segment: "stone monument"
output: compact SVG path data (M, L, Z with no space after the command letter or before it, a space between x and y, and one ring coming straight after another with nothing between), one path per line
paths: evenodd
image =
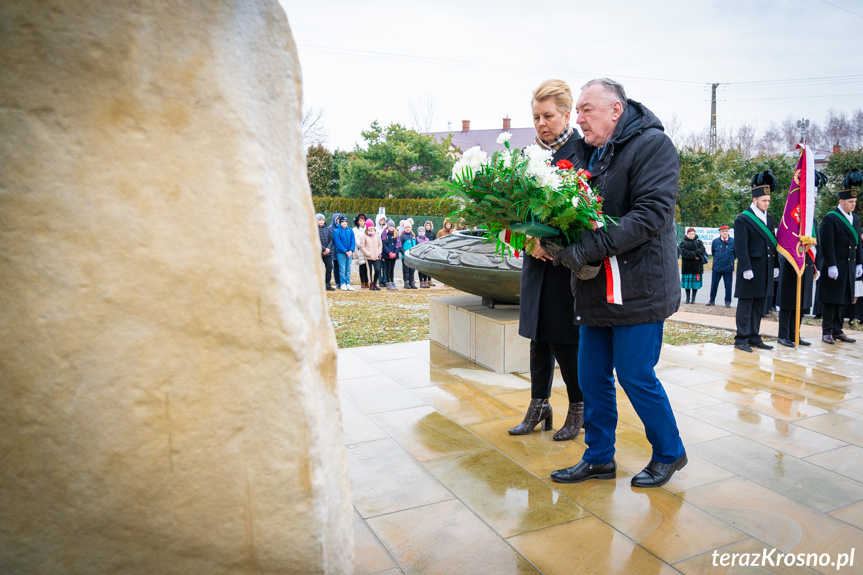
M192 2L118 2L111 0L36 0L0 4L0 326L0 574L111 573L172 574L352 573L352 515L336 387L336 341L328 318L301 135L301 73L287 18L276 0Z
M496 249L494 241L487 241L487 232L457 231L434 241L419 244L405 254L405 259L410 266L446 284L462 291L480 296L489 304L499 303L514 304L519 303L520 286L523 256L517 258L510 254L506 257Z

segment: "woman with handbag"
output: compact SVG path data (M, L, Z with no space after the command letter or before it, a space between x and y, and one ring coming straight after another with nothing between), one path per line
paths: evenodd
M679 242L679 249L682 261L681 278L681 286L686 292L686 299L685 303L695 303L697 290L702 287L703 279L703 267L707 257L705 248L703 243L698 237L693 227L689 227L684 238Z

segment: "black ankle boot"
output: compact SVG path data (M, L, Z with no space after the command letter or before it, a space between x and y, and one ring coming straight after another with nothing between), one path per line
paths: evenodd
M572 404L570 402L565 424L559 431L554 434L553 439L556 441L561 441L574 439L580 434L584 420L584 406L583 402L577 402Z
M522 422L514 428L508 430L508 433L514 435L523 435L532 433L537 424L544 421L542 429L548 431L552 429L553 421L553 417L552 408L548 399L531 399L528 409Z

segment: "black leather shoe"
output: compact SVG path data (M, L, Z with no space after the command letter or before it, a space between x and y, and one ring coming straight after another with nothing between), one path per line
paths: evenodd
M595 465L582 461L571 467L554 471L550 475L552 480L556 482L567 483L575 483L594 478L599 479L614 479L616 476L616 463L612 458L612 461L604 464Z
M764 349L769 350L773 349L773 346L766 344L762 342L758 342L760 343L755 343L751 344L752 346L760 349Z
M644 470L632 478L631 485L638 487L657 487L665 484L670 480L674 472L684 467L689 462L685 452L682 456L672 463L662 463L652 460Z
M779 344L788 347L795 347L795 343L787 339L783 339L781 338L777 340Z
M706 304L707 307L714 306L715 304L714 302L710 301Z
M731 303L730 302L726 302L725 305L726 308L730 308L731 307Z
M747 344L743 343L745 344L735 344L734 348L747 352L753 352L752 348Z
M811 346L811 343L807 341L800 339L799 341L799 345L802 346Z
M835 341L832 335L823 335L822 338L822 342L829 344L833 344L836 342Z
M843 334L837 334L832 336L835 342L836 340L849 343L855 343L856 339L848 337L847 335Z
M327 291L335 291L335 288L328 284L326 284L325 289Z

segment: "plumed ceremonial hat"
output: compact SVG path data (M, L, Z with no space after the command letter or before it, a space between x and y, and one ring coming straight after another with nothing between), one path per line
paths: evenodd
M751 180L751 193L753 198L757 198L763 196L768 195L777 187L777 181L771 169L768 169L753 176Z
M826 175L821 171L815 170L814 178L816 189L820 189L828 183L828 179Z
M856 168L854 168L845 176L844 183L845 189L841 190L837 194L840 200L847 200L857 197L857 191L855 188L863 187L863 172Z

